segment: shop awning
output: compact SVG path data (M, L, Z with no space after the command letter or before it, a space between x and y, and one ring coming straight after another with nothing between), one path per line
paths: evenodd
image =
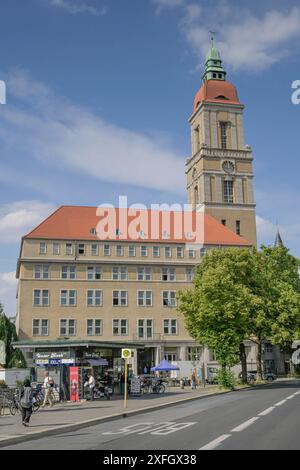
M98 359L90 359L86 361L93 367L98 366L108 366L108 361L106 359L100 358Z

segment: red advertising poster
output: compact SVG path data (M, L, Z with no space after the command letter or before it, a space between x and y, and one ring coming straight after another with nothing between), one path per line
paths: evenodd
M78 391L79 385L79 376L78 371L79 373L79 368L77 367L70 367L70 400L73 401L79 401L79 389Z

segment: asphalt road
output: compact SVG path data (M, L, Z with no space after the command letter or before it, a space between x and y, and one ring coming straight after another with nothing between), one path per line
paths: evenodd
M124 418L69 433L46 437L3 448L8 449L71 450L75 449L116 450L151 450L246 449L300 449L300 381L278 381L270 386L256 387L252 389L204 399L186 404L179 405L153 412L146 413L129 418Z

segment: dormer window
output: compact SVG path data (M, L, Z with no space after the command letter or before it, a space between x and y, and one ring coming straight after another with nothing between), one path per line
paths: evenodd
M218 96L214 98L216 99L225 100L229 100L229 98L228 98L223 95L218 95Z

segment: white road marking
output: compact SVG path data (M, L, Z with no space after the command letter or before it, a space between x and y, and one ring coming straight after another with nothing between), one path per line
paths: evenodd
M284 402L285 404L287 400L285 399L283 400L282 400L275 404L274 406L280 406L284 404Z
M191 426L197 424L196 422L190 422L186 423L172 423L172 424L168 426L164 426L153 430L151 430L150 434L153 435L162 435L162 436L170 434L175 432L180 431L183 429ZM150 431L146 431L138 434L144 434Z
M248 420L236 427L231 430L230 432L238 432L242 431L248 427L260 418L258 417L254 417Z
M298 391L293 394L296 396L300 394L300 391Z
M287 397L286 396L286 400L288 400L294 398L295 395L294 394Z
M272 406L266 409L262 412L257 415L259 416L264 416L268 414L274 410L275 408L276 407Z
M207 444L199 449L200 450L212 450L219 446L221 443L229 437L232 435L230 434L224 434L222 435L216 439Z

